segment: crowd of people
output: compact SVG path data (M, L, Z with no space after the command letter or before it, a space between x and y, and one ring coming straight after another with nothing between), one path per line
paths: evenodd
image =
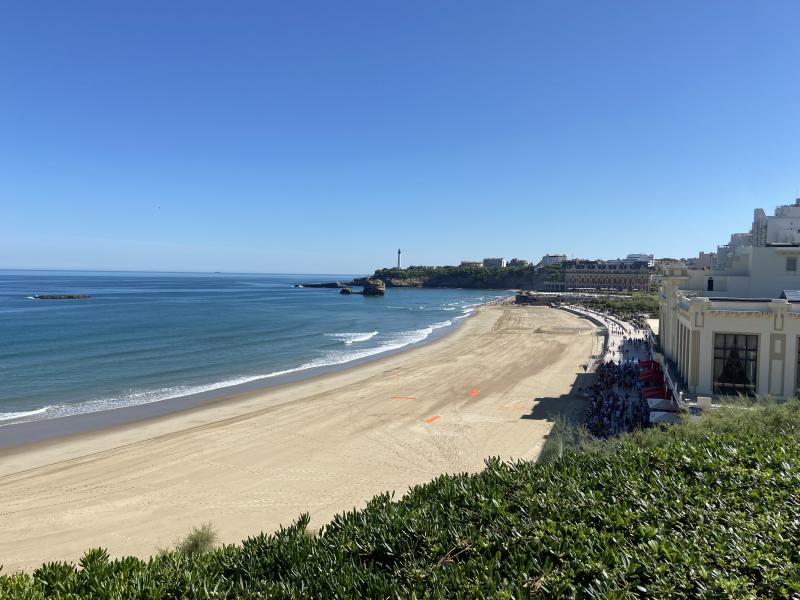
M616 363L610 360L599 365L595 371L595 381L589 388L589 404L586 414L585 426L592 435L602 438L617 436L622 433L645 427L649 424L649 405L647 399L641 397L639 378L639 367L637 362L624 362Z
M581 390L589 399L584 425L593 436L607 438L648 426L650 422L650 406L647 399L643 397L641 392L645 384L640 379L639 359L650 359L651 348L644 328L638 324L632 325L612 318L609 314L589 310L606 326L610 343L604 351L604 359L595 370L593 383L585 390ZM582 365L586 372L588 365Z
M641 356L648 357L650 354L650 343L645 339L636 334L636 337L623 336L622 341L616 349L612 350L612 357L619 355L620 361L637 361Z
M650 356L650 342L649 342L641 337L624 337L622 339L622 344L619 345L620 358L627 360L637 360L638 362L640 356Z

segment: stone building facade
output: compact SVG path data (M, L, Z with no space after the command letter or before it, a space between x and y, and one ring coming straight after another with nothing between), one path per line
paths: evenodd
M570 291L581 290L588 290L601 291L605 290L624 291L648 291L651 285L653 270L646 261L600 261L575 260L562 263L564 278L565 289Z

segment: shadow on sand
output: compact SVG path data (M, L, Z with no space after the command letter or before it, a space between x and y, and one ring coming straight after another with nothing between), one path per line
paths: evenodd
M594 373L577 373L575 380L572 384L569 393L556 397L545 397L538 400L530 413L522 416L523 419L546 420L552 422L561 419L572 425L580 425L583 421L584 416L588 403L588 398L582 394L581 390L585 390L592 384Z
M565 448L573 445L585 435L583 428L585 414L588 404L588 398L582 394L591 384L594 378L593 372L577 373L568 394L555 397L546 397L538 399L530 413L522 416L521 419L542 420L553 423L553 427L546 436L536 462L540 463L549 463L562 455Z

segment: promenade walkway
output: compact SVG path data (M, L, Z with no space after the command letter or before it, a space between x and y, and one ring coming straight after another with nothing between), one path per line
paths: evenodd
M563 305L564 309L591 319L608 330L606 344L593 370L596 376L593 384L583 392L589 399L584 423L591 434L601 437L609 437L647 425L650 420L649 401L641 396L642 385L639 379L639 361L651 359L651 352L646 333L627 322L604 313L576 305Z
M618 319L607 314L580 306L566 304L561 307L574 313L583 315L600 323L608 332L608 340L602 358L602 363L611 360L615 362L629 362L641 360L647 360L652 357L646 343L635 344L636 339L644 342L647 338L646 331L638 328L624 320Z

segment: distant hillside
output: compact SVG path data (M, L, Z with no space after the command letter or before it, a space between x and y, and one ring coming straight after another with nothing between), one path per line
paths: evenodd
M476 289L540 289L546 281L557 281L560 277L559 266L554 266L535 272L533 266L496 268L484 267L441 266L437 267L425 266L411 266L403 269L393 268L376 270L372 277L383 281L389 287L471 288Z

